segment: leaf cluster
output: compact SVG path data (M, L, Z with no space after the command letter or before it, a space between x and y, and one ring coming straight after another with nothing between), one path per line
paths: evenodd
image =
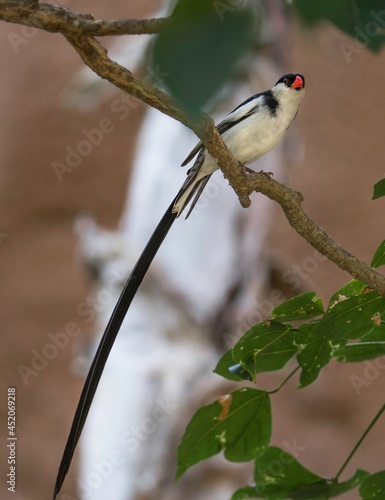
M282 370L290 362L296 365L283 384L296 372L300 371L298 388L302 389L315 382L320 373L330 362L349 363L370 360L385 355L385 298L367 287L365 283L354 279L334 293L326 307L314 292L303 293L277 306L273 311L270 319L252 326L220 360L215 369L216 373L227 379L238 382L251 382L256 384L260 373ZM325 500L339 495L359 486L362 499L385 498L385 471L372 475L364 470L357 470L353 477L343 483L338 481L339 473L334 479L322 477L308 470L285 450L270 446L272 426L271 397L282 385L271 392L253 387L242 387L210 404L199 409L190 422L178 450L178 479L189 467L222 451L229 461L240 462L253 460L255 464L254 485L240 489L232 496L233 500L248 498L311 500ZM370 266L377 267L385 264L385 240L376 251Z

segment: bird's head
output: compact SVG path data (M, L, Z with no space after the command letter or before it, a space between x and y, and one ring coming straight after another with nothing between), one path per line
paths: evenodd
M273 94L275 94L279 101L283 103L288 102L299 105L304 95L305 91L305 81L304 77L300 74L296 73L290 73L284 75L280 78L272 89Z
M305 87L305 80L303 76L303 75L296 73L292 73L284 75L276 82L275 87L279 87L283 89L285 88L294 90L299 91L303 90Z

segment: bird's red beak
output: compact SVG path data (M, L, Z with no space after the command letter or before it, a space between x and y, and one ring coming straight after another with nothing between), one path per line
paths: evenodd
M291 87L295 89L299 89L303 88L303 80L300 76L296 76L295 80L294 81L291 86Z

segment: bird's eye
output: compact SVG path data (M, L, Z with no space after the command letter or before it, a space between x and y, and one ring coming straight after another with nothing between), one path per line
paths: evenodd
M284 78L283 83L287 86L289 86L289 82L288 78Z

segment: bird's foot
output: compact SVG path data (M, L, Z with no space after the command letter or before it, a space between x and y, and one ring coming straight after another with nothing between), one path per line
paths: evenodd
M250 173L255 173L255 171L245 165L243 162L239 161L238 160L238 165L245 171L243 172Z
M262 174L270 178L274 176L274 173L272 172L266 172L262 170L258 172L248 167L241 162L239 160L238 163L239 164L241 168L243 168L246 173L250 173L252 174L257 173Z
M274 176L274 173L272 172L266 172L262 170L257 173L262 174L270 178Z
M240 168L245 172L247 172L247 168L244 163L238 160L237 161L237 162Z

